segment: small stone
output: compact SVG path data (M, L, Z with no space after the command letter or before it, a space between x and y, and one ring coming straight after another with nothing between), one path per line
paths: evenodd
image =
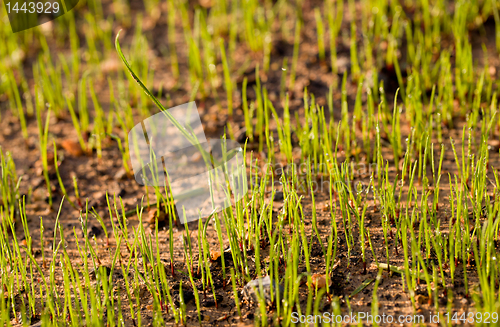
M38 176L42 176L43 174L43 167L39 166L40 167L36 167L35 170L35 175Z
M313 274L311 278L311 286L320 289L326 287L327 283L327 279L326 275L318 274ZM331 281L330 279L328 284L331 285Z
M265 277L253 280L246 284L242 292L243 298L250 302L258 302L258 293L260 293L260 285L262 285L263 293L264 294L260 294L261 298L263 297L268 304L272 304L273 300L271 297L271 287L273 287L273 291L279 290L281 294L283 292L283 288L279 285L278 285L273 281L272 283L269 275Z
M496 68L494 66L490 66L489 69L489 73L492 77L493 76L496 74Z
M70 139L66 139L60 143L62 148L68 153L72 156L77 157L83 155L83 151L81 147L79 142L76 140Z
M202 158L202 156L200 152L196 152L191 156L190 161L193 162L199 162Z
M214 1L212 0L199 0L200 7L201 6L205 8L209 8L213 6L214 5Z
M166 216L164 210L160 209L159 213L157 208L156 208L149 210L149 216L148 220L149 224L154 226L157 219L160 222L164 221Z
M33 191L32 197L33 196L33 201L46 201L44 200L48 197L47 188L45 187L40 187Z
M3 135L5 136L9 136L13 133L13 129L11 127L7 126L3 129Z
M100 67L102 72L104 73L108 73L117 71L120 67L120 64L116 58L111 58L101 62Z
M210 253L210 257L212 261L216 261L220 256L221 258L221 252L219 251L211 250Z
M44 22L46 23L40 25L40 28L42 32L45 36L50 36L53 30L53 22L51 21Z
M116 174L115 173L114 179L119 180L124 180L127 174L125 169L124 168L120 168Z

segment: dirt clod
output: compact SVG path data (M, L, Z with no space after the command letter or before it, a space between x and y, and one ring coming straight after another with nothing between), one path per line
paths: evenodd
M63 140L60 144L63 149L69 154L72 156L77 157L83 155L83 151L80 144L77 140L69 139L65 139L67 140Z
M327 283L327 280L326 275L318 274L313 274L311 278L311 286L320 289L326 287ZM331 284L331 280L329 278L328 280L328 284Z

